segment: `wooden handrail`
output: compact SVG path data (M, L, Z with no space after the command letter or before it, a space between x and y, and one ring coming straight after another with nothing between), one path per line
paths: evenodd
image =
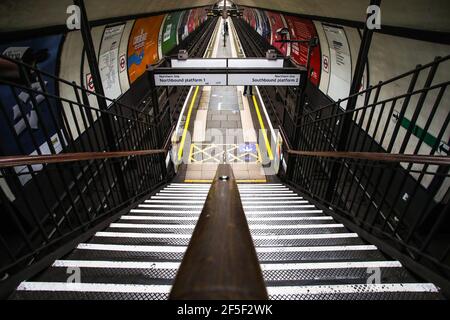
M241 201L237 184L230 165L220 164L210 189L204 206L179 269L169 299L206 299L210 300L221 299L246 300L250 299L259 300L269 299L267 293L261 270ZM220 179L227 175L227 180Z
M121 151L111 152L89 152L69 153L65 153L54 155L30 155L8 156L4 156L0 157L0 168L27 165L56 163L60 163L101 159L118 158L132 156L142 156L156 154L164 154L168 151L164 149L156 149L154 150Z
M327 158L340 158L364 160L387 162L399 162L411 163L435 165L450 165L450 156L421 155L403 154L380 153L372 152L344 152L322 151L304 151L288 150L288 153L291 154L301 156L309 156Z

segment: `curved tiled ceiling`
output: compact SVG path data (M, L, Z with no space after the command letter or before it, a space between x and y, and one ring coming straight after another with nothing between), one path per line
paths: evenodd
M425 30L450 32L450 23L448 17L450 13L450 1L446 0L382 0L382 24L393 26ZM63 25L67 19L66 8L74 2L71 0L1 0L0 9L4 13L0 20L0 31L24 30L59 25ZM237 4L315 16L328 17L361 22L364 21L369 0L234 0ZM116 17L158 12L214 4L215 0L105 0L84 0L90 21Z

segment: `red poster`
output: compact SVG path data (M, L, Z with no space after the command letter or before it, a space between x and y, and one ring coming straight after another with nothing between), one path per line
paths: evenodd
M250 9L250 24L252 27L252 28L256 30L257 26L257 19L255 9Z
M189 13L188 24L188 32L189 34L193 32L196 28L196 9L191 9Z
M285 17L290 33L291 40L308 40L314 37L318 37L313 21L285 15ZM321 62L321 54L320 45L312 49L309 73L310 75L310 81L317 86L320 82ZM293 43L291 49L291 55L294 60L301 65L306 66L307 60L308 47L307 44L297 44Z
M277 34L277 30L286 26L284 22L281 14L270 11L265 11L265 13L269 20L271 31L270 44L277 48L282 54L286 56L287 54L288 44L276 43L278 42L275 41L283 39L282 38L281 36Z

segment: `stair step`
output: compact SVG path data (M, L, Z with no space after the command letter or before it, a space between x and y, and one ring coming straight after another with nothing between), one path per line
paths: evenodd
M397 261L390 261L374 246L366 243L354 233L292 190L281 184L239 184L239 190L244 210L269 294L271 299L433 299L440 297L433 285L416 283L416 279ZM211 184L196 184L172 183L93 236L88 243L82 243L63 260L57 260L52 266L29 282L23 282L12 298L19 299L167 299L177 271L186 250L210 189ZM82 283L67 283L68 268L80 268ZM375 268L380 271L381 285L368 284Z

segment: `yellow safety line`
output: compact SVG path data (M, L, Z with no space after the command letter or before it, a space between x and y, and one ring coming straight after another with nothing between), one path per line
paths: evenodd
M237 183L265 183L268 181L264 179L250 179L248 180L236 180ZM187 183L210 183L214 180L192 179L185 179L184 182Z
M272 160L274 159L268 138L261 115L257 101L255 96L253 94L253 100L257 115L260 125L262 131L266 146L268 155L270 160Z
M192 112L193 107L196 99L197 93L198 95L199 86L196 86L196 88L192 99L189 107L188 114L186 120L182 137L179 150L178 151L178 161L180 161L182 157L184 145L186 137L188 130L190 120Z
M239 183L265 183L268 181L265 179L251 179L247 180L235 180Z
M187 183L206 183L210 182L208 183L212 182L212 180L208 180L196 179L185 179L184 182Z

